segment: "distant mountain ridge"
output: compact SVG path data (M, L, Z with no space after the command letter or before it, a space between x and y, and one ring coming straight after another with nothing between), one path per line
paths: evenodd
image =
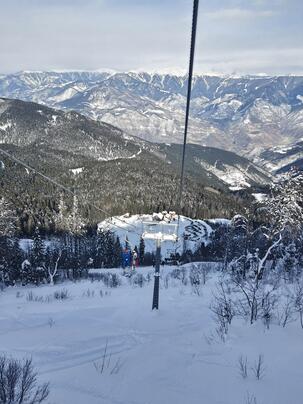
M22 72L0 77L0 96L37 102L54 108L77 111L91 118L106 122L120 128L126 133L154 142L177 143L181 141L183 128L187 86L187 77L183 76L142 73L74 72ZM250 158L257 158L266 150L276 146L286 147L299 141L303 135L303 76L281 76L277 77L261 76L233 77L203 76L195 76L193 83L190 126L189 131L189 141L197 144L229 150Z

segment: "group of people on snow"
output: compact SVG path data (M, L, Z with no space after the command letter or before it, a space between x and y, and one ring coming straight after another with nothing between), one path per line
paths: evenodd
M125 268L129 267L133 270L135 270L139 265L139 259L137 251L134 249L133 251L129 250L131 249L125 248L122 253L122 267Z

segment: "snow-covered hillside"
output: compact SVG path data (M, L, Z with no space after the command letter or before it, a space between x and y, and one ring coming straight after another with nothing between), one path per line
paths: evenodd
M209 244L211 235L213 231L212 224L229 223L229 220L223 219L215 219L207 221L199 220L194 220L184 216L180 216L178 228L178 216L174 215L160 213L152 215L126 215L114 217L105 220L99 224L99 229L110 230L114 232L119 238L123 246L128 239L131 248L139 247L140 239L146 228L145 223L156 223L153 232L167 232L178 231L179 239L177 242L169 241L162 242L162 258L169 258L170 254L177 252L181 254L186 250L190 250L193 252L203 243L205 245ZM145 240L146 252L154 252L156 247L155 241L151 240ZM168 224L171 226L166 226Z
M259 157L256 161L258 164L262 165L271 172L282 173L289 170L292 167L296 167L301 170L303 166L303 138L301 138L300 141L287 145L283 144L279 146L275 146L264 151Z

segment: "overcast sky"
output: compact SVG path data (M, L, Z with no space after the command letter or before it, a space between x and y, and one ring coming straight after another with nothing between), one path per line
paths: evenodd
M192 0L0 0L0 72L9 73L24 70L84 70L111 69L119 71L137 70L158 71L186 71L188 62L191 18L192 10ZM195 71L201 73L246 74L303 74L303 0L200 0Z

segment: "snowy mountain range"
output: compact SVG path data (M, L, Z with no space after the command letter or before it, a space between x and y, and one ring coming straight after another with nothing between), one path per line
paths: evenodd
M77 111L91 118L105 122L120 128L126 133L149 141L161 143L177 143L181 141L184 121L184 110L186 101L187 81L186 76L165 75L144 73L53 72L23 72L15 74L0 76L0 96L36 102L59 109ZM270 77L264 76L234 77L194 76L189 142L232 151L268 165L264 158L259 159L260 154L274 146L291 147L303 137L303 77L291 76Z

